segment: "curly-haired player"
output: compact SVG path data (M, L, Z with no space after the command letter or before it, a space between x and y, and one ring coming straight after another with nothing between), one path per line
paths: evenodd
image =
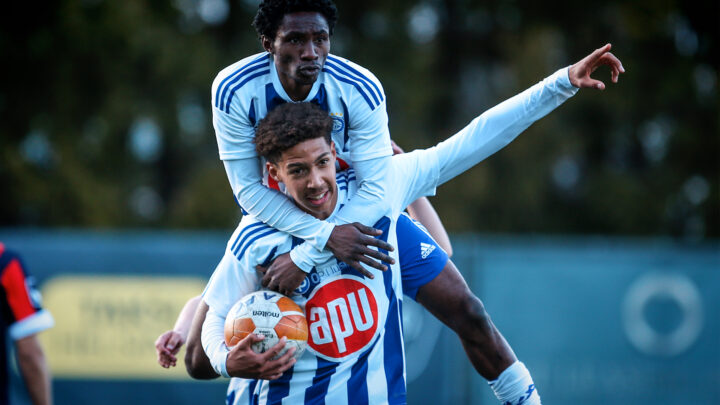
M366 275L371 273L361 263L380 270L387 268L381 262L391 259L369 246L393 249L374 238L378 233L366 226L375 222L388 209L383 199L386 186L383 177L392 152L387 124L385 97L381 84L369 71L347 60L330 54L330 38L338 14L332 2L325 0L267 0L260 3L254 24L265 52L245 58L222 70L215 79L212 89L213 119L220 155L236 198L242 208L268 225L306 241L279 260L269 269L265 284L270 288L287 293L295 289L306 273L319 263L334 255ZM298 210L266 175L252 143L256 123L277 105L300 101L314 102L334 118L332 136L337 145L341 168L354 167L362 186L357 196L334 221L321 221Z
M310 333L307 349L297 361L291 358L293 349L272 363L273 371L254 372L258 379L232 379L227 402L237 404L258 400L262 403L404 404L406 400L402 328L399 315L405 283L399 271L403 261L396 251L389 253L398 259L382 277L369 278L333 258L314 269L291 298L306 311ZM386 196L392 212L372 225L384 230L382 238L399 245L405 237L399 225L404 207L419 197L434 194L436 187L450 180L508 144L526 128L574 95L579 87L603 88L603 84L589 76L601 64L611 65L613 82L623 70L619 60L609 53L609 44L568 68L564 68L520 94L488 110L451 138L431 148L393 157L388 168L388 179L393 185ZM319 220L331 217L353 198L358 183L346 172L336 173L335 164L337 146L328 140L327 133L331 119L310 103L284 105L273 111L259 124L256 135L256 150L268 160L266 166L269 174L275 181L283 183L296 206ZM530 374L492 322L481 301L470 291L452 262L446 259L445 268L429 282L421 286L416 299L458 333L474 366L487 379L501 403L513 405L540 405L540 399ZM230 307L246 294L261 289L260 277L254 269L291 248L295 239L287 234L266 230L267 226L250 217L245 217L229 241L226 252L202 295L209 308L202 330L202 344L215 371L221 375L247 378L251 342L261 338L249 336L232 349L224 344L225 315ZM250 241L250 232L259 234Z

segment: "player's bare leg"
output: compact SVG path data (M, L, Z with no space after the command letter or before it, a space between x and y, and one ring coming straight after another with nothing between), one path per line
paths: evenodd
M474 295L451 260L448 260L447 264L437 277L419 289L416 297L417 301L436 317L458 334L469 358L478 373L488 380L494 380L508 367L517 360L516 356L505 339L495 326L480 299Z
M495 326L480 299L474 295L451 260L446 265L437 277L420 288L415 299L437 318L457 333L471 362L479 374L489 381L498 398L504 403L523 403L527 404L540 403L538 395L528 371L517 358L506 340Z

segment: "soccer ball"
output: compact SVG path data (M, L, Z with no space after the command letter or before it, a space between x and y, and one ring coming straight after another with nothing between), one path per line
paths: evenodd
M296 360L301 356L307 345L308 333L308 328L306 319L302 309L287 296L271 291L259 291L247 295L241 299L229 310L224 327L225 341L228 347L233 347L244 338L252 333L263 335L265 339L252 345L252 350L257 353L263 353L278 343L281 337L285 336L287 340L284 348L275 358L282 356L291 347L297 348L293 356Z

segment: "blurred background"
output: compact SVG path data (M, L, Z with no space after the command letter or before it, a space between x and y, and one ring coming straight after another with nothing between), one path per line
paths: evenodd
M525 1L337 1L340 16L330 51L370 69L383 84L387 96L391 135L406 150L430 146L454 133L481 112L610 42L627 71L616 86L610 83L607 69L594 74L608 85L604 92L585 90L531 128L501 152L441 188L432 200L450 233L458 265L520 357L527 363L547 403L720 403L720 301L720 115L718 110L719 8L717 1L597 1L544 3ZM154 364L153 341L171 326L184 301L202 290L240 216L218 155L211 121L210 86L219 69L262 50L251 23L258 0L199 0L145 1L62 0L40 5L26 2L0 14L0 47L4 61L0 81L0 240L20 252L41 285L46 304L57 320L56 328L41 334L55 378L55 403L137 402L222 403L225 382L191 382L180 369L169 372ZM406 300L409 403L496 403L484 382L472 371L453 334Z

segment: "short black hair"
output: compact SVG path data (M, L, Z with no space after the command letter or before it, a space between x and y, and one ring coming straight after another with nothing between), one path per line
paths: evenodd
M331 144L331 133L333 126L333 120L328 113L315 104L308 102L301 103L285 103L275 108L261 120L256 128L254 142L257 153L272 163L277 163L283 152L302 142L320 137L324 137L327 143Z
M330 0L263 0L260 4L252 24L260 37L264 36L270 39L275 39L276 34L284 16L289 13L302 12L317 12L323 15L327 22L329 30L329 35L333 34L334 27L338 17L338 13L335 4Z

